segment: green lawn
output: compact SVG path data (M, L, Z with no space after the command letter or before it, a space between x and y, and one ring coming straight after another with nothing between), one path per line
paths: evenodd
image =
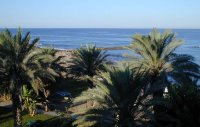
M40 114L38 114L33 117L32 117L25 113L23 113L23 127L25 127L26 123L31 120L40 120L41 122L41 123L40 127L67 127L65 126L70 127L69 120L66 118L60 117L56 117ZM11 111L9 110L11 109L0 108L0 127L12 127L13 125L13 116Z
M23 127L25 127L25 125L28 121L33 120L40 120L42 124L41 125L40 127L70 127L69 121L67 118L59 117L55 117L42 114L38 114L33 117L29 116L28 114L24 112L23 115ZM79 96L81 92L86 90L87 89L88 89L87 83L85 81L79 80L69 79L68 79L61 81L54 89L55 91L64 90L65 90L71 93L73 97L75 97ZM13 125L13 115L11 110L9 109L1 108L0 106L0 127L12 127Z

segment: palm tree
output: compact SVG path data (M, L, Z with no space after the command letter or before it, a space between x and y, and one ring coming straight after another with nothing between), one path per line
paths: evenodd
M164 98L156 99L153 104L155 105L159 105L162 109L162 110L159 114L159 118L157 123L155 123L159 125L157 126L170 127L199 127L200 125L200 89L198 84L197 86L197 81L187 80L183 79L184 81L181 85L173 84L175 85L168 86L168 92L165 96Z
M174 52L179 46L183 44L182 40L177 40L175 34L170 32L171 31L166 31L162 34L156 29L154 29L153 32L148 35L142 35L138 34L134 35L133 40L134 40L129 49L135 53L137 55L133 56L128 56L132 58L129 62L131 63L132 68L137 70L138 69L143 72L147 70L148 70L149 76L151 77L147 86L146 89L147 92L151 91L155 94L153 95L159 94L157 95L162 96L163 90L171 80L172 81L177 83L180 82L183 77L186 78L199 78L200 76L199 69L199 65L193 62L194 58L192 56L183 54L177 54Z
M42 49L36 48L36 44L39 42L39 38L33 39L31 42L30 32L26 33L24 37L22 37L22 33L21 29L18 29L17 34L13 36L11 32L7 29L1 33L0 36L0 56L1 60L3 60L5 64L1 64L1 77L2 77L8 81L4 81L10 86L12 93L12 97L14 116L14 126L17 127L21 127L22 125L22 113L21 115L22 109L22 89L24 84L31 85L35 90L39 87L34 86L34 83L31 83L37 78L44 78L50 80L55 80L55 76L57 76L57 73L51 68L51 64L50 63L55 60L55 57L52 61L52 55L43 51Z
M95 45L89 44L90 45L82 46L74 52L73 57L71 63L72 64L68 67L70 72L71 73L80 76L84 76L86 75L92 77L97 74L97 72L104 69L104 64L106 64L110 62L106 59L108 56L108 54L106 54L106 51L102 51L102 50L98 48L97 49ZM94 85L90 82L91 87Z
M179 46L183 44L182 40L177 40L175 34L170 32L171 31L166 31L162 34L156 29L154 29L153 32L148 35L142 35L138 34L134 35L133 40L134 40L129 49L137 55L131 58L133 59L130 61L132 68L136 70L140 69L141 72L146 72L144 71L148 70L149 79L148 77L149 82L146 86L144 91L146 92L144 93L153 93L153 98L161 97L163 96L164 88L171 82L175 82L176 84L180 84L182 79L185 78L197 78L197 80L200 76L199 67L199 65L193 62L194 58L192 56L183 54L177 54L174 52ZM154 106L154 114L156 119L159 118L160 107L158 106Z
M86 109L85 111L83 110L78 114L78 118L73 124L73 125L77 125L78 127L101 126L109 127L112 126L127 127L131 126L136 125L141 122L144 115L144 113L141 113L138 107L142 104L142 101L141 90L142 85L138 83L141 81L141 80L143 76L139 75L136 74L127 67L107 67L106 72L101 72L100 75L101 79L93 79L95 84L96 84L96 87L92 89L89 89L81 94L80 96L75 99L75 102L83 101L85 100L90 102L92 101L94 105L93 104L93 108ZM146 118L146 122L148 121Z

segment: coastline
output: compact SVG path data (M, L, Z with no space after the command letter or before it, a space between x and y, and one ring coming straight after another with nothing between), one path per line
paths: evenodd
M103 50L127 50L125 49L131 46L115 46L113 47L96 47ZM70 52L75 50L78 48L74 49L66 49L54 48L55 50L60 51L69 51ZM52 48L50 47L38 47L41 48Z
M71 60L73 56L72 52L76 50L77 49L62 49L64 50L60 49L54 49L57 51L56 56L57 57L58 57L62 56L62 58L63 56L62 61L67 63L63 66L68 66L69 64L70 63L66 62ZM125 48L129 46L119 46L117 47L96 47L101 49L104 50L108 51L111 50L125 50L127 49ZM45 47L39 47L41 48L45 48ZM47 48L49 47L46 47L46 49Z

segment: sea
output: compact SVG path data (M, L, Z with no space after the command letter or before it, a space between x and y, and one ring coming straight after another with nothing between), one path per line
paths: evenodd
M126 46L130 45L131 42L132 44L132 36L137 33L142 34L146 34L150 33L153 29L133 29L103 28L27 28L23 29L23 33L29 32L30 30L32 38L40 37L40 43L37 45L40 47L51 47L57 49L63 50L70 49L74 49L78 48L82 45L89 44L94 44L98 47L113 47ZM195 58L195 62L199 64L200 66L200 29L169 29L173 32L177 34L177 39L180 39L184 41L184 44L177 49L175 53L182 54L187 54L191 55ZM127 50L110 50L106 53L110 54L110 58L114 61L118 61L124 59L124 54L132 54L132 52ZM14 33L15 33L17 29L9 29ZM163 33L164 29L158 29ZM4 29L0 29L1 32Z

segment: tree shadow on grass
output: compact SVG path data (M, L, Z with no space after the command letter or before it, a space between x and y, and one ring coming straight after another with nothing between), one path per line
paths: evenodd
M71 119L70 119L63 117L54 117L47 120L43 121L42 122L40 126L43 127L72 127L71 124L72 123Z
M7 120L8 119L13 116L12 111L12 109L8 108L0 107L0 118L1 122L3 122Z
M62 78L64 79L60 79L54 87L55 87L54 90L62 90L70 92L74 98L78 96L84 91L88 89L88 85L86 81L78 79L72 79Z

